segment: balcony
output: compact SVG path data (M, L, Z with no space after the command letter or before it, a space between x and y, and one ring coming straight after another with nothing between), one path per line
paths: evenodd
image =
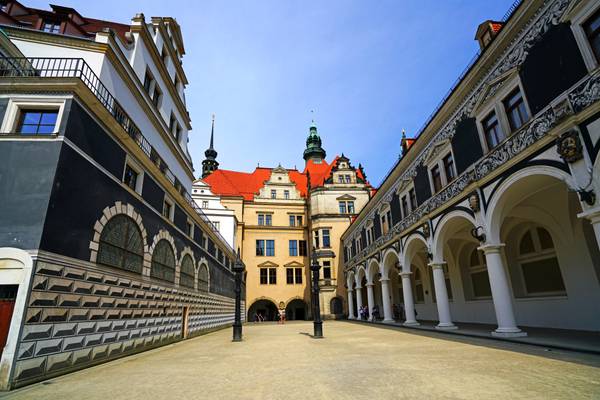
M0 58L0 78L12 77L17 78L77 78L85 85L99 102L112 116L134 142L181 195L186 202L191 206L208 226L213 226L191 197L185 188L172 172L156 150L144 136L136 124L85 61L81 58L47 58L37 57L33 58ZM234 254L236 253L217 230L213 228L215 234L226 248ZM0 133L0 135L12 135L15 133Z

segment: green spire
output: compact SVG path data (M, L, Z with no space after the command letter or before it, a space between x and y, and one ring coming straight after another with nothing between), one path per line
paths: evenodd
M326 153L322 146L322 142L320 137L317 132L317 127L313 118L309 130L309 134L306 143L306 149L304 150L303 157L305 161L312 159L319 162L326 158Z

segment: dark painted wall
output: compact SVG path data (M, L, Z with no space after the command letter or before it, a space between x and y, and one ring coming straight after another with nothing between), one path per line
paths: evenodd
M418 165L416 171L416 175L414 179L415 192L417 199L418 206L420 205L432 196L428 174L427 167L423 165Z
M382 233L381 227L380 216L378 212L374 213L373 222L373 229L374 239L376 239L380 237Z
M392 225L394 225L400 221L401 219L401 213L399 195L395 194L392 196L392 200L390 206L391 211L392 215Z
M569 24L562 23L551 27L541 40L532 47L520 69L520 75L531 111L534 115L545 107L560 94L573 85L587 73L586 68Z
M457 173L460 174L463 172L476 161L483 156L483 152L479 136L475 118L466 118L459 122L456 127L455 133L451 140L451 144L453 151Z

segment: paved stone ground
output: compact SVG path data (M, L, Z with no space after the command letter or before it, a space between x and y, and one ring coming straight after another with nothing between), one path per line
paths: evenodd
M244 326L245 340L241 343L230 343L231 330L227 329L40 383L0 396L7 399L101 399L105 400L130 399L426 399L600 399L600 357L564 351L548 351L543 348L474 338L449 337L438 333L407 331L342 322L325 321L325 340L314 340L307 335L313 330L310 322L289 323L284 326L268 324Z

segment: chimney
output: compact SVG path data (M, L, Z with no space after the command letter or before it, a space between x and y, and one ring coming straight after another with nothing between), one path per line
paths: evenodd
M475 40L479 41L480 49L483 51L492 41L495 36L499 33L502 28L504 24L503 22L488 20L479 25L475 36Z

